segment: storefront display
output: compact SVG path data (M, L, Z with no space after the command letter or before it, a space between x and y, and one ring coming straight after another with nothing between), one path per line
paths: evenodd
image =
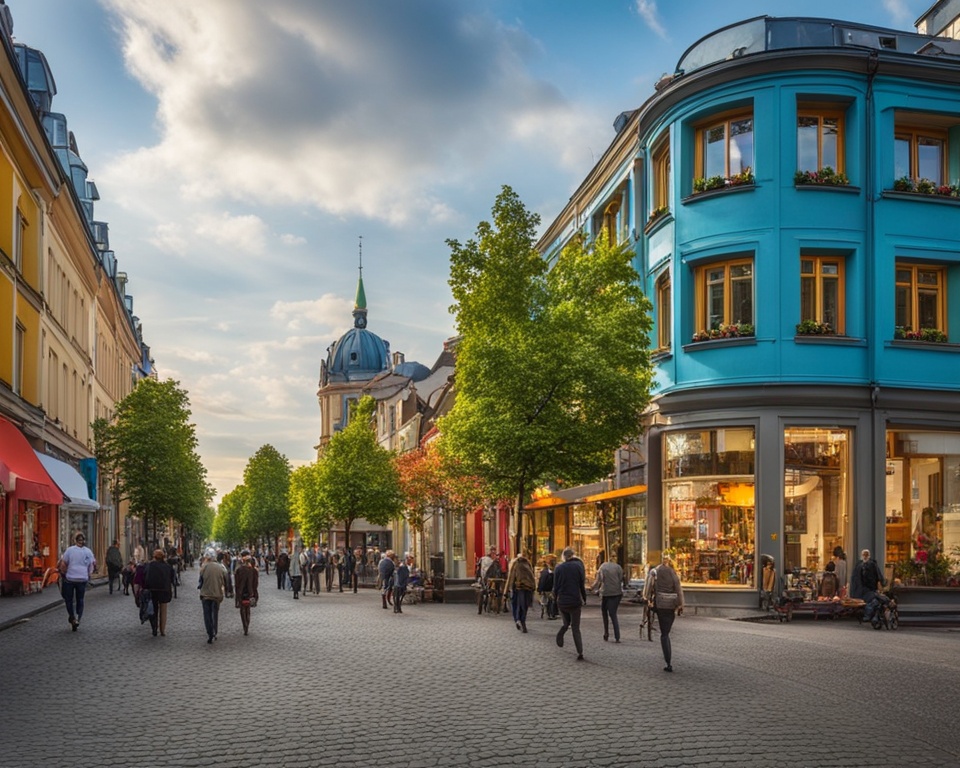
M665 474L664 485L666 515L665 526L665 547L673 556L682 582L698 584L732 586L754 586L755 543L754 434L751 428L672 432L664 435Z

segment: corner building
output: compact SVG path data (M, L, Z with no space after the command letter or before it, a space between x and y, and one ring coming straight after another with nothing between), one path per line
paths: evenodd
M539 242L548 257L580 231L594 238L602 231L635 250L637 269L654 306L655 393L636 452L645 464L647 562L657 563L663 549L673 552L690 604L704 610L755 607L761 554L773 556L780 573L820 576L836 545L845 549L852 569L861 548L869 548L889 574L915 556L913 541L922 531L950 552L960 541L960 43L952 39L822 19L758 17L718 30L692 45L643 106L616 118L616 138Z

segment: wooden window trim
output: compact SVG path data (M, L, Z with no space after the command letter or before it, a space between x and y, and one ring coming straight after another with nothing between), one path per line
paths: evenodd
M755 260L753 255L709 262L696 267L695 275L696 307L696 328L708 330L707 285L706 275L707 271L723 267L725 271L724 278L724 317L722 324L731 324L732 310L731 306L732 296L731 272L733 267L748 264L754 268L751 275L754 292L756 287ZM754 326L757 318L753 317Z
M921 330L918 320L919 304L919 283L917 277L918 271L936 272L938 277L937 288L937 329L947 334L946 319L946 270L943 266L922 263L897 262L895 265L895 288L903 286L909 287L911 295L911 319L910 327L917 331ZM911 272L911 280L909 284L903 283L896 279L896 273L902 270Z
M694 169L694 178L700 178L705 177L705 154L706 148L705 135L709 130L722 124L725 128L724 153L724 178L730 178L730 154L729 150L730 134L730 123L747 118L755 120L753 107L745 109L732 110L713 115L708 119L695 124L695 143L696 147ZM756 125L754 121L754 138L756 135ZM751 161L750 166L754 166Z
M817 118L821 121L825 118L833 118L837 120L837 167L833 169L838 173L845 173L845 124L843 111L831 108L824 108L811 104L802 104L798 109L797 116L798 122L801 117ZM810 169L797 167L801 171L820 171L824 168L823 160L822 131L818 131L817 146L818 168Z
M838 335L845 335L845 257L833 255L819 256L821 255L800 254L801 267L804 261L814 261L814 274L806 275L801 271L800 275L801 280L806 277L813 277L815 289L815 317L810 319L823 323L823 294L822 290L823 268L824 263L837 264L838 268L837 280L838 284L838 318L834 332ZM801 316L800 321L808 319Z
M948 160L950 148L948 131L939 128L917 124L903 124L897 123L895 127L894 138L905 140L909 143L910 153L910 160L909 177L915 182L920 181L918 151L920 138L928 138L943 142L943 149L941 160L940 178L935 182L942 185L948 178Z
M653 204L650 213L661 208L669 209L669 186L670 164L670 142L668 136L658 144L652 153L653 181Z
M657 350L669 350L672 345L671 341L672 331L672 301L664 301L664 294L672 295L672 288L669 270L665 270L657 279L655 285L655 293L657 301Z

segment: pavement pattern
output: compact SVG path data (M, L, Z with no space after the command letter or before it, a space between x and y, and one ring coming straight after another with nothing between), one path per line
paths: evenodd
M100 587L89 590L81 629L72 633L62 603L47 610L57 593L0 600L0 768L149 766L153 768L270 766L276 768L403 766L484 768L488 766L676 766L721 767L960 766L960 632L918 627L878 632L853 620L778 623L682 616L673 625L673 674L664 672L659 641L638 638L639 608L625 603L621 610L623 642L603 641L597 597L584 610L584 661L578 662L569 632L562 650L554 641L559 622L542 619L534 605L526 634L517 631L509 615L477 615L473 605L407 605L400 616L384 609L373 590L293 597L261 573L261 603L254 609L250 635L244 636L232 601L223 602L217 642L207 645L194 570L186 572L178 598L170 604L167 637L152 637L148 624L140 625L133 599Z

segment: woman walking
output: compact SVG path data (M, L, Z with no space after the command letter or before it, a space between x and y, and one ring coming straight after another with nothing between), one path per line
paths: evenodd
M512 608L513 616L517 629L527 633L526 617L533 598L533 592L536 585L536 580L533 568L525 553L521 552L509 565L504 591L508 595L512 589Z
M144 574L144 588L148 591L153 602L153 611L149 618L153 636L157 636L159 630L160 636L165 636L167 613L167 608L173 596L173 587L176 576L173 567L166 561L163 549L157 548L153 554L153 560L147 564Z
M609 626L612 622L615 643L620 643L620 627L617 614L623 594L623 570L615 560L610 560L603 563L598 570L595 579L592 590L601 596L601 612L604 630L603 641L609 641Z
M235 605L239 609L244 635L248 635L251 615L251 607L259 598L258 587L259 573L252 560L249 551L245 550L241 554L241 563L234 575L234 585Z
M684 599L679 577L673 567L671 558L667 555L663 555L661 565L651 571L654 580L651 592L661 633L661 647L666 664L664 671L673 673L670 633L675 617L682 614Z

